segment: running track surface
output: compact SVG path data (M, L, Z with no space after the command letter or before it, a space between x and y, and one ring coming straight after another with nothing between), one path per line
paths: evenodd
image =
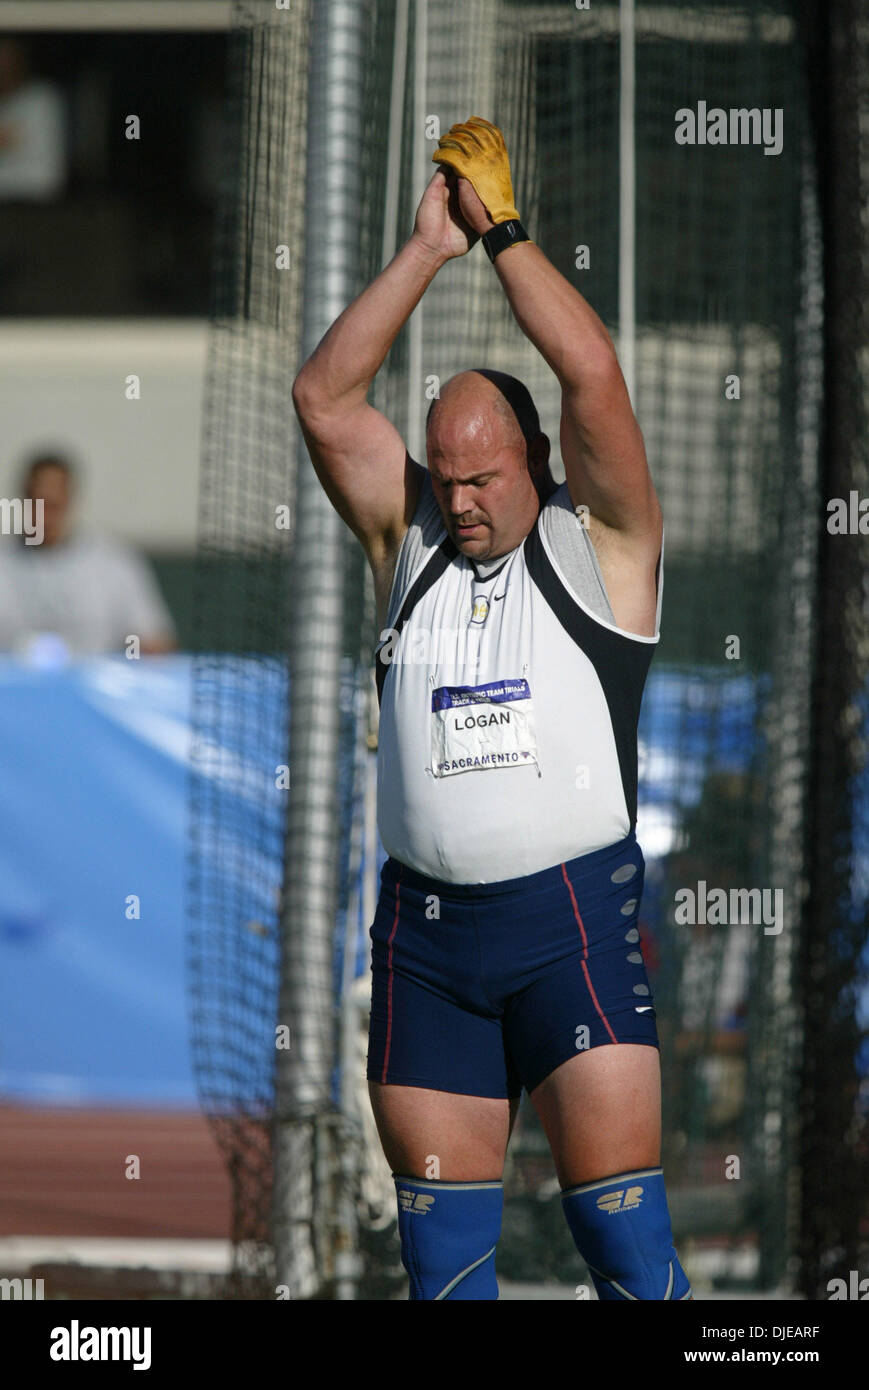
M227 1238L230 1228L230 1189L225 1167L206 1121L199 1113L30 1108L0 1104L0 1236L90 1236L188 1238ZM124 1176L128 1154L140 1158L140 1178L134 1181Z

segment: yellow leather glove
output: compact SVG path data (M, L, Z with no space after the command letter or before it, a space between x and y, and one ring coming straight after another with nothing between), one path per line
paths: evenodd
M451 127L448 133L440 139L431 160L449 166L460 176L469 180L494 224L520 218L515 206L509 161L503 136L499 128L481 117L471 117L468 121Z

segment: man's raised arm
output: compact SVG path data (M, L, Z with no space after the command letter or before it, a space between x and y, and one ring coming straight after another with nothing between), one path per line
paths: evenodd
M530 242L515 246L495 259L495 267L518 323L554 371L562 387L561 449L569 492L574 506L584 504L601 523L634 542L648 543L656 559L661 540L662 514L648 467L643 440L611 338L598 316L577 290L556 269L537 245Z
M477 238L458 213L456 181L449 172L438 170L428 185L418 208L413 234L390 263L333 324L293 381L293 401L314 466L331 503L362 543L375 570L396 549L410 522L418 497L422 468L408 456L404 443L393 425L367 402L367 393L395 338L441 266L451 258L465 254Z
M643 441L610 335L590 305L531 240L515 241L497 254L493 262L517 322L557 376L562 388L561 447L569 494L574 506L585 505L597 520L628 542L634 555L638 549L656 559L662 536L661 510L647 464ZM519 228L506 149L499 129L476 116L443 136L434 157L459 175L459 205L466 220L480 236L508 220Z

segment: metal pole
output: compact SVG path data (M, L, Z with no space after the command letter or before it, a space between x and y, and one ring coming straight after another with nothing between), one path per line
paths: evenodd
M339 1073L340 1108L344 1122L336 1132L338 1185L335 1262L335 1298L339 1301L354 1300L361 1269L358 1246L356 1195L364 1131L358 1103L359 1088L356 1075L358 1038L363 1021L354 985L359 936L359 916L365 895L362 878L365 867L365 799L367 791L369 752L365 739L368 716L368 687L357 683L354 692L354 726L357 741L353 761L353 803L361 809L352 826L349 862L349 887L343 947L338 1065Z
M412 187L414 199L419 200L429 177L427 159L428 147L425 138L428 12L427 0L415 0L414 79L414 119L412 133ZM422 359L423 302L419 302L409 321L408 428L408 444L416 460L425 466L426 459L423 432Z
M317 480L300 438L292 584L295 617L289 637L291 684L290 749L290 801L282 923L282 951L279 1022L289 1026L290 1048L276 1053L276 1117L273 1219L277 1277L293 1298L309 1297L337 1275L335 1248L348 1245L348 1235L337 1232L339 1197L323 1195L339 1190L340 1134L330 1083L336 1048L332 951L338 895L339 829L339 704L346 532ZM361 198L358 140L363 121L363 35L365 8L352 0L312 0L310 41L305 200L305 283L301 357L306 358L358 289L358 221ZM330 1172L319 1172L319 1158L325 1151Z
M635 351L636 329L635 280L635 241L636 237L635 200L635 19L634 0L621 0L620 9L620 217L619 240L619 350L620 362L631 400L635 405Z
M356 1075L358 1034L363 1024L359 996L354 987L359 913L364 924L370 925L374 918L378 893L376 802L377 739L379 712L373 676L361 694L365 708L359 722L360 745L354 771L360 788L361 817L354 829L354 853L350 882L354 884L348 911L343 968L341 1026L341 1109L351 1123L359 1118L359 1088ZM399 197L401 184L405 94L409 55L409 0L395 0L395 15L381 257L381 269L391 261L397 250ZM388 409L387 373L385 369L378 374L374 388L377 404L384 414ZM366 583L371 594L370 575L366 575Z
M381 264L385 268L396 252L399 193L401 175L401 154L406 74L407 70L409 25L408 20L409 0L396 0L396 12L394 33L387 162Z

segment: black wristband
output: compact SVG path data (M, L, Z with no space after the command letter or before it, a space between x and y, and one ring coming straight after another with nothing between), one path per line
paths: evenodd
M499 253L509 246L531 240L518 218L499 223L482 236L482 243L488 257L493 262Z

